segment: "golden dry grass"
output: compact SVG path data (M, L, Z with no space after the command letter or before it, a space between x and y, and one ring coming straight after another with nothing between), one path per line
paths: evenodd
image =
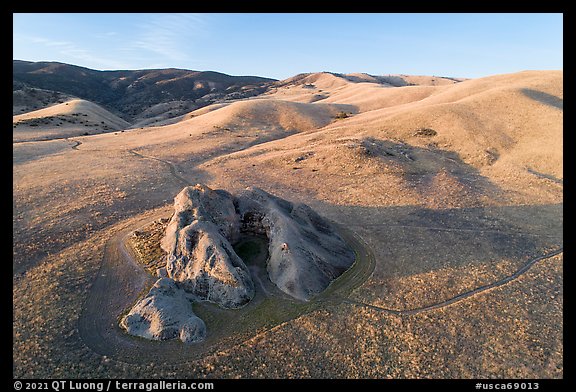
M446 308L411 316L399 317L345 302L289 321L234 346L179 363L126 363L103 357L86 346L74 328L91 283L99 267L106 241L133 217L169 203L186 182L234 191L253 185L284 198L307 203L322 214L359 234L377 256L374 274L350 296L358 302L401 309L438 301L510 274L529 258L562 246L563 172L563 72L533 71L450 83L436 83L424 78L419 86L389 87L368 81L357 83L327 74L311 74L300 80L313 88L288 83L261 97L202 108L169 125L59 140L13 144L14 308L14 377L215 377L562 378L562 256L544 260L513 282ZM423 127L435 130L436 135L418 133ZM351 113L348 118L336 119L339 111Z
M92 102L79 99L73 99L68 101L41 109L13 116L13 141L18 142L70 137L84 134L88 135L98 132L108 132L127 128L130 124L102 107Z

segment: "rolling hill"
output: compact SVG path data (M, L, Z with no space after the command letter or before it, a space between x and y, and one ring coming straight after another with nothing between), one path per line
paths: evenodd
M121 130L128 128L130 124L102 107L92 102L79 99L71 99L71 100L41 109L26 113L13 116L13 142L60 138Z
M168 116L176 116L219 100L245 98L262 93L274 79L252 76L233 76L211 71L204 72L179 69L100 71L87 68L55 62L32 62L13 60L13 92L19 96L20 110L33 108L37 103L24 104L24 97L38 95L33 93L36 89L63 94L97 103L127 121L132 123L158 116L164 113Z
M563 378L563 71L526 71L465 80L432 76L305 73L280 81L262 81L245 99L228 99L223 75L190 75L181 70L112 71L118 86L79 100L77 90L37 82L46 76L70 71L69 80L87 87L99 79L104 87L111 84L97 71L44 63L19 65L27 69L14 79L15 92L36 88L36 104L50 100L49 106L14 116L15 136L34 131L17 128L63 116L91 119L71 136L13 144L13 377L202 378L520 378L524 379ZM128 239L170 219L174 198L185 186L199 183L235 194L254 186L288 201L305 203L356 240L358 265L345 278L355 284L322 300L306 304L306 312L288 318L272 307L258 315L261 324L209 304L196 307L199 313L211 306L215 312L205 319L208 336L216 330L233 331L195 346L135 340L118 329L118 317L133 305L128 298L142 298L151 276L129 257ZM223 79L214 86L225 91L220 98L201 97L177 101L188 89L193 96L196 77ZM133 89L156 103L133 116ZM160 91L165 83L173 91L166 101L146 92ZM169 114L175 102L187 102L187 107ZM102 131L102 121L111 129L120 129L130 122L125 131ZM117 110L98 101L120 102ZM231 322L223 322L216 314L227 314ZM334 291L348 283L335 280ZM235 325L247 327L235 335Z

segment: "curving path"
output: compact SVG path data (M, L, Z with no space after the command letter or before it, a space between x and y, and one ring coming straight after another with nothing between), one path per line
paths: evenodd
M176 166L171 162L156 157L150 156L145 155L137 152L135 150L131 149L132 150L128 150L128 152L136 156L141 158L153 160L158 161L168 166L171 174L174 178L181 182L184 185L192 185L189 180L186 179L178 174Z
M75 145L71 146L72 149L79 150L78 147L78 146L82 144L82 142L79 142L81 141L66 138L66 140L68 140L72 141L76 143Z
M481 286L469 291L465 292L446 300L419 308L400 310L390 309L366 303L348 298L343 298L342 301L354 305L367 307L379 311L399 316L406 316L439 309L449 306L492 289L502 286L518 278L529 270L536 262L553 257L563 252L563 247L546 254L530 259L520 268L516 272L497 281Z

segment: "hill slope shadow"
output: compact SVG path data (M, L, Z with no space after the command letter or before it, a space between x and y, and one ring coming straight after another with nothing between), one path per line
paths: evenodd
M554 107L558 109L563 110L563 99L557 97L553 95L533 89L523 88L521 90L524 95L541 103Z
M383 208L346 206L333 207L340 224L357 233L366 243L375 256L375 268L372 275L352 296L368 304L377 304L389 309L408 310L446 301L458 295L498 281L513 275L533 259L563 249L563 204L547 204L543 205L532 205L438 209L413 206Z

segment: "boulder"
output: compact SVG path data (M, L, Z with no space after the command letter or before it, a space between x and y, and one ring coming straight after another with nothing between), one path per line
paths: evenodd
M193 313L190 295L180 288L171 278L161 278L156 282L147 295L134 306L128 314L122 319L120 324L129 334L153 340L165 340L179 338L186 343L198 342L204 339L206 332L205 323Z

